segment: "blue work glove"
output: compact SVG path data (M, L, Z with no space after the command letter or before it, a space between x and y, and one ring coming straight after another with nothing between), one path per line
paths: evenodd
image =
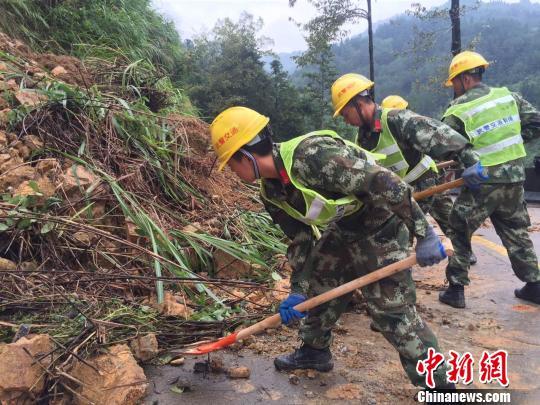
M279 312L281 317L282 323L286 325L290 323L291 321L303 318L306 314L292 308L297 305L306 300L306 297L301 294L297 293L292 293L279 305Z
M479 190L480 184L489 178L487 172L480 162L477 163L467 168L463 171L462 176L466 186L472 190Z
M442 260L447 257L445 250L439 238L436 234L431 224L428 229L424 238L417 240L416 249L416 256L417 262L421 267L434 265Z

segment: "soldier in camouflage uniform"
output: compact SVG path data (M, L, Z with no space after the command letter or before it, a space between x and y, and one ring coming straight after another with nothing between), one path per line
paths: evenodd
M335 81L331 90L335 117L341 114L347 123L359 128L357 141L359 145L370 151L389 155L381 164L399 175L417 191L421 191L438 184L438 176L435 163L431 158L438 160L457 160L467 167L478 162L478 156L472 152L472 146L465 137L440 121L417 114L406 108L409 104L400 96L390 96L384 99L380 107L372 100L371 93L374 83L362 75L351 73L342 76ZM452 200L448 194L426 198L418 203L425 213L431 213L443 232L447 233L449 227L448 220L452 205ZM401 158L392 159L392 155L401 153Z
M409 253L409 234L417 238L416 254L420 266L438 263L445 255L440 241L411 195L411 188L392 172L375 164L373 155L354 144L343 140L334 131L319 131L279 144L273 144L267 132L268 119L254 111L243 107L232 107L219 114L211 125L212 141L220 162L220 170L226 163L243 181L252 182L261 177L261 193L266 209L291 241L287 253L293 272L291 276L291 295L279 307L282 321L286 324L305 315L294 309L295 305L367 273L407 257ZM370 308L371 316L386 338L398 351L404 368L413 384L424 385L424 380L416 371L417 362L426 358L429 347L438 350L436 338L417 312L415 305L415 287L409 269L362 289ZM347 294L309 311L300 328L301 347L292 353L275 359L276 369L283 370L306 368L329 372L333 367L332 356L329 348L332 341L332 329L353 295ZM442 365L435 373L437 388L453 388L446 381L446 367ZM318 241L314 235L312 226L328 225Z
M466 51L455 56L449 68L449 77L445 85L454 87L455 96L444 116L444 122L470 139L480 157L480 166L477 171L478 183L474 189L464 188L454 203L450 218L450 236L456 252L449 262L446 273L450 285L439 297L441 302L459 308L465 307L464 286L470 283L468 275L469 263L467 259L471 250L471 236L486 219L490 218L507 251L514 271L518 278L527 284L514 292L517 297L540 304L540 272L534 248L527 231L530 221L525 202L523 184L525 178L523 160L526 153L522 141L540 136L540 113L519 95L504 88L491 88L481 83L482 75L489 63L478 53Z

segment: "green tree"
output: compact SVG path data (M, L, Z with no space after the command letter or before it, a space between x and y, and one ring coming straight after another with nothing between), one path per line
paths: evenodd
M334 55L329 44L317 38L310 35L306 39L308 43L308 50L296 59L298 66L304 68L303 75L306 80L305 94L308 99L310 115L310 122L312 129L321 129L332 125L332 109L330 101L330 88L337 75L334 60Z
M310 106L308 101L303 93L292 85L289 75L283 69L282 63L275 58L270 65L271 90L269 94L271 98L271 107L268 113L270 117L275 140L279 141L283 141L294 137L303 134L305 125L305 117L311 115Z
M252 15L244 13L236 23L227 18L218 22L210 35L200 37L194 40L190 54L194 68L196 72L190 77L189 93L193 102L200 109L202 116L210 120L224 109L236 105L248 106L263 113L271 108L271 99L267 96L271 91L271 81L264 69L262 58L266 53L263 48L266 43L265 39L259 37L258 33L262 27L262 19L254 19Z

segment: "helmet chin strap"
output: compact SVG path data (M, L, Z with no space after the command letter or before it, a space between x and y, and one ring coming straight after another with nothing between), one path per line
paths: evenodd
M259 179L261 178L259 168L256 160L254 156L249 152L243 149L239 149L239 151L251 161L254 170L255 178L255 179Z

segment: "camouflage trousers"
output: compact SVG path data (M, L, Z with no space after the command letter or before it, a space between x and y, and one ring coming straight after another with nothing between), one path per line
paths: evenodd
M481 186L479 190L474 192L464 187L455 202L450 217L450 236L455 252L451 258L446 270L446 277L451 284L468 285L470 281L468 276L469 264L469 257L471 253L471 236L489 216L496 231L507 251L513 269L518 278L525 282L531 282L540 281L540 272L537 259L532 242L528 234L527 227L531 225L524 198L524 191L522 183L503 184L486 184Z
M445 193L437 194L419 201L418 202L419 206L426 215L429 214L434 218L442 231L447 236L450 228L449 219L453 204L453 202L448 192ZM419 180L418 182L414 183L414 191L422 191L426 189L440 184L438 177L428 177Z
M394 217L377 232L370 234L349 231L336 225L330 226L324 233L312 250L304 266L304 271L308 271L308 296L315 296L382 267L407 257L409 252L409 231L400 220ZM370 316L383 335L398 351L403 368L414 385L424 386L424 377L419 376L416 371L417 362L426 358L429 347L439 350L436 338L428 326L423 321L415 308L416 296L415 285L409 268L392 276L362 288L362 293L366 299ZM330 346L332 339L332 329L336 322L347 307L353 293L334 299L310 311L300 325L300 338L309 345L316 348L324 348ZM446 367L440 366L436 373L437 386L442 387L446 382Z

